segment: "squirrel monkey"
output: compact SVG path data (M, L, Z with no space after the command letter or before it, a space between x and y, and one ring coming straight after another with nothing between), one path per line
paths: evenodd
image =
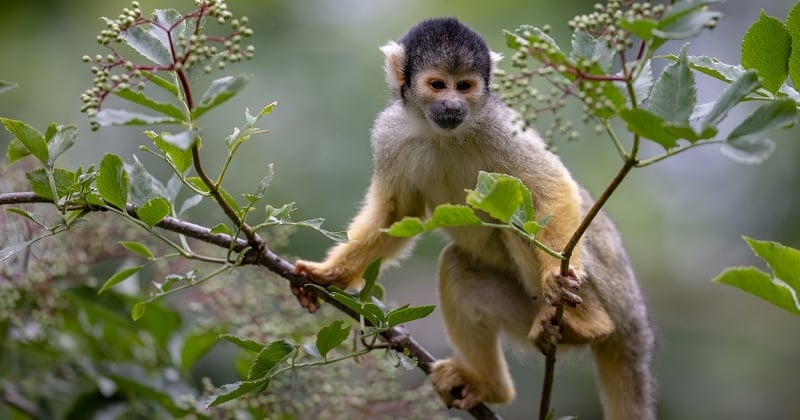
M295 269L320 284L349 288L360 286L365 269L374 259L402 256L411 240L389 236L381 231L405 216L423 217L438 204L464 202L466 189L474 186L479 171L499 172L518 177L530 189L536 214L553 216L536 238L554 250L563 249L593 201L533 130L522 128L518 114L502 102L490 89L491 73L500 55L491 52L480 35L453 18L423 20L401 38L380 48L385 56L386 79L393 97L374 123L371 141L374 171L363 206L347 230L352 241L334 246L323 262L297 261ZM445 229L451 241L442 252L439 261L439 300L447 335L456 355L434 363L429 379L448 406L466 409L480 402L505 403L516 395L501 346L501 336L542 349L556 341L568 345L589 344L593 353L605 419L655 419L654 386L650 367L656 342L648 320L646 308L616 228L603 213L592 224L572 256L568 276L560 275L560 262L513 232L485 227L455 227ZM554 303L566 303L561 336L552 327ZM294 289L300 303L313 312L320 306L315 296L307 291Z

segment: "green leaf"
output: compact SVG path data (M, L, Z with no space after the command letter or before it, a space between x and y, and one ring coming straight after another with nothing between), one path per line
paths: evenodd
M145 301L143 302L137 302L132 308L131 316L133 321L136 321L140 319L144 314L146 310L147 306L149 302Z
M254 381L240 381L235 383L223 385L219 387L203 402L206 409L238 398L258 389L266 388L269 383L269 379L261 379Z
M272 111L277 107L277 102L272 102L264 107L257 115L251 115L248 108L246 108L245 113L246 119L249 126L253 126L261 117L266 116L272 113Z
M475 214L473 209L465 205L441 204L434 209L430 219L425 222L425 230L428 231L441 227L456 226L473 226L482 224L482 220Z
M306 287L310 287L321 293L329 296L346 307L358 314L362 314L364 310L363 309L363 304L357 300L353 297L345 293L333 289L329 290L323 287L316 285L312 284Z
M16 138L12 138L7 148L6 153L6 157L9 164L11 164L31 154L20 141Z
M116 273L109 278L98 291L98 295L130 277L140 271L144 266L140 265L128 267L121 270Z
M420 218L408 216L394 223L387 229L385 231L388 235L396 237L406 238L415 236L425 232L425 225Z
M182 120L164 116L157 116L132 112L123 110L103 108L93 117L92 121L102 127L124 125L122 126L137 125L166 124L180 124Z
M701 32L708 27L710 23L722 17L722 12L705 10L701 10L685 14L677 19L671 21L668 19L662 19L657 26L651 31L652 35L661 39L665 39L674 40L691 38L696 36Z
M159 28L152 26L145 30L141 25L137 26L131 26L127 29L119 34L119 38L125 42L132 48L151 61L162 66L167 66L172 64L173 59L169 48L163 44L156 34L162 32Z
M154 226L160 222L171 213L171 206L168 200L163 197L156 197L146 202L144 205L136 209L136 213L139 219L141 220L149 226Z
M181 367L184 372L188 372L200 358L210 351L217 343L218 332L214 331L196 331L185 336L182 344L180 355L180 361Z
M761 271L754 267L729 268L711 281L731 285L765 300L796 315L800 315L800 260L800 250L788 247L776 242L760 241L745 237L744 239L755 253L766 262L772 271L771 275Z
M67 150L74 145L76 138L77 140L78 130L75 125L59 125L55 127L55 131L53 137L48 139L48 159L47 164L48 168L53 168L56 160L59 157Z
M58 198L53 196L53 190L50 184L50 179L44 167L36 170L26 173L27 178L31 184L31 188L34 193L39 196L55 202ZM55 183L55 190L59 197L64 197L70 191L72 186L76 183L76 178L75 173L61 168L56 168L53 172L53 179Z
M620 27L625 30L635 35L645 41L649 40L652 36L652 31L658 25L658 21L647 18L640 18L638 19L620 21Z
M174 167L178 173L183 174L193 164L191 150L181 148L167 141L162 136L169 133L158 134L152 131L145 131L145 135L150 138L167 159Z
M524 195L527 190L520 180L509 175L495 173L491 173L480 171L477 183L475 190L468 190L467 195L467 203L474 208L486 212L492 217L504 223L509 223L511 219L525 200Z
M108 153L102 158L96 183L98 191L104 200L120 209L125 209L127 204L128 182L128 175L125 171L122 159L117 155Z
M6 211L13 214L16 214L29 220L35 223L46 230L50 230L51 228L46 222L46 221L39 216L31 213L25 210L15 207L7 207Z
M33 239L26 241L12 244L0 249L0 263L8 259L26 248L31 245L46 237L53 236L55 232L44 234Z
M361 315L373 325L380 328L386 326L386 315L382 309L377 305L373 303L364 303L359 314Z
M747 96L758 88L760 84L756 72L750 71L745 73L728 86L719 98L718 98L710 112L706 115L701 125L702 129L718 125L726 116L730 110Z
M129 195L128 200L136 206L142 206L148 201L156 197L164 197L169 195L168 189L158 180L152 175L148 171L134 154L134 163L131 165L127 165L126 169L129 175Z
M187 177L186 179L187 183L194 187L196 189L205 193L207 193L210 191L207 185L204 183L202 179L196 176L191 176L193 177Z
M403 307L390 311L386 316L389 328L402 324L427 317L429 315L435 310L435 306L431 305L432 306Z
M213 234L225 234L231 236L233 233L229 227L223 223L218 223L218 224L211 228L210 232Z
M668 122L687 123L696 103L696 92L694 76L689 66L686 54L687 46L683 46L677 61L667 66L654 85L650 97L649 110L655 115Z
M212 82L202 97L198 104L192 112L193 118L198 118L203 114L231 98L232 96L241 91L250 79L250 77L245 75L228 76L217 79Z
M153 19L156 23L165 28L170 28L169 32L165 31L160 28L153 26L150 31L161 43L168 51L174 47L179 55L181 52L177 41L181 34L188 35L183 32L187 29L186 22L178 11L171 9L156 9L153 13Z
M729 83L743 76L746 71L741 65L732 65L724 63L713 57L703 56L688 56L689 65L693 69L721 81ZM677 61L678 57L673 54L662 57L671 61Z
M616 51L610 47L604 37L595 38L584 30L576 29L572 35L572 51L570 55L570 60L577 62L582 59L597 61L603 71L608 72L611 68L616 57Z
M289 225L307 228L310 228L322 234L332 240L338 242L343 243L349 241L346 231L330 231L320 228L325 219L319 218L297 222L282 222L281 224Z
M151 260L155 259L155 257L151 250L145 245L139 242L129 241L118 241L122 246L128 250L137 254L146 259Z
M8 132L15 136L18 141L24 146L26 150L40 161L44 165L48 165L49 157L48 147L44 137L39 131L27 124L21 121L4 118L0 118L0 122L2 122Z
M790 99L780 99L765 103L758 108L731 132L727 139L730 140L745 136L756 135L768 130L779 128L787 128L793 126L797 118L797 111L795 102Z
M343 320L336 320L328 325L320 329L316 337L316 346L322 358L326 359L329 352L339 346L347 339L350 333L350 325L344 325Z
M741 63L744 68L756 70L765 88L772 93L776 93L788 76L788 64L792 40L786 27L779 19L769 16L762 10L759 19L750 26L743 39L741 49Z
M0 80L0 94L4 93L8 91L17 87L17 83Z
M178 87L174 83L167 80L153 73L146 71L141 71L141 75L147 79L148 81L172 94L174 97L179 98L180 94Z
M620 112L620 117L626 122L628 130L644 138L649 139L659 144L667 150L677 146L677 137L662 129L665 121L660 117L647 110L639 108L633 109L625 109Z
M379 258L374 261L370 263L367 267L363 276L365 282L364 286L359 293L359 299L363 302L368 301L371 295L373 295L372 291L376 283L379 276L382 260L383 259Z
M788 71L795 88L800 88L800 2L796 2L794 6L791 9L786 20L786 26L791 38L791 51L788 64Z
M261 350L257 355L250 368L247 380L270 379L271 374L279 365L287 360L295 350L294 346L283 340L279 340L270 343Z
M175 134L167 133L162 133L161 137L163 141L173 146L182 151L189 151L193 146L199 135L199 130L186 130Z
M223 339L232 343L238 346L243 349L253 352L257 353L262 351L266 346L253 340L247 339L239 336L228 334L223 334L218 336L218 338Z
M172 104L168 103L159 102L147 96L142 91L126 88L128 89L115 90L113 91L115 95L134 103L138 104L172 118L180 121L184 120L184 114L179 108Z

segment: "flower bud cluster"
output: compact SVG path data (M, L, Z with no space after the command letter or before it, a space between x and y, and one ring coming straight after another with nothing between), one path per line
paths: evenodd
M106 26L97 37L97 42L111 51L107 54L85 55L82 60L92 65L91 70L94 76L93 85L80 96L84 106L80 110L92 118L96 115L108 94L116 90L133 89L143 90L149 80L149 73L165 72L185 72L196 67L206 73L213 71L213 65L223 70L227 64L253 58L255 49L252 45L243 46L242 41L254 33L246 16L235 18L227 8L226 0L194 0L196 8L175 20L170 27L165 27L155 16L151 19L144 16L138 1L133 1L129 7L124 8L116 19L105 18ZM138 64L124 57L115 45L125 41L125 32L134 27L139 27L151 33L162 31L168 36L157 36L172 43L168 49L171 56L170 62ZM222 36L213 36L201 32L201 25L208 20L227 27Z

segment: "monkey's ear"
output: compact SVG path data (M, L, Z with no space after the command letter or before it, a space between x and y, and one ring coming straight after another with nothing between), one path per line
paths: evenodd
M492 73L494 73L497 69L497 64L504 58L503 54L498 52L490 51L491 69Z
M385 65L386 79L387 83L392 90L398 90L405 84L405 75L404 71L406 56L404 47L396 42L390 41L379 49L385 54Z

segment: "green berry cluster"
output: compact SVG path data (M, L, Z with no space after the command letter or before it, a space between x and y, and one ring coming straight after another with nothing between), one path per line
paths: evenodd
M108 94L116 90L134 89L143 90L150 78L149 73L166 72L185 72L196 67L209 74L215 65L222 70L229 63L234 63L254 57L255 48L251 45L242 46L242 41L254 34L247 17L235 18L227 8L226 0L194 0L196 9L182 16L170 11L157 11L152 18L145 17L138 1L133 1L130 7L125 7L116 19L105 18L106 26L97 37L97 42L111 51L107 55L98 54L94 56L84 55L82 61L92 64L91 70L94 75L93 85L80 96L84 106L80 110L92 118L96 115ZM138 28L165 43L163 51L168 51L169 61L158 60L141 65L123 57L115 45L129 41L126 32ZM212 19L228 28L223 36L214 36L201 33L202 25L206 19Z

